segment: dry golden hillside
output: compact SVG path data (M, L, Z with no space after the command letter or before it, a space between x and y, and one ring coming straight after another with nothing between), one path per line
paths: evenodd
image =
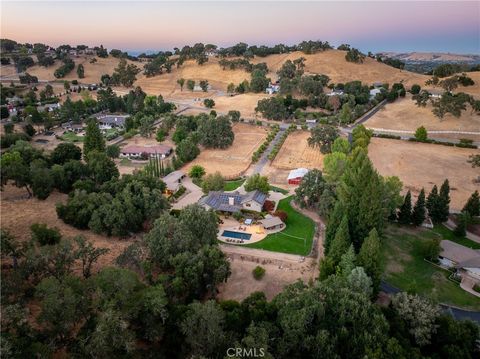
M346 51L333 50L329 50L324 52L308 55L301 52L294 52L287 54L272 55L264 58L258 57L251 61L255 63L265 62L272 73L275 73L282 65L287 60L292 60L302 57L306 58L305 65L305 69L306 73L324 74L329 76L334 83L341 82L346 82L354 80L360 80L366 83L371 84L375 82L387 82L391 84L395 82L405 81L407 88L415 83L423 85L429 77L425 75L418 74L407 71L394 68L367 57L362 64L351 63L345 60Z
M107 58L103 58L95 57L98 61L92 64L89 61L95 56L84 56L72 58L76 65L75 69L62 79L55 79L54 74L55 70L60 67L62 63L56 60L54 65L46 68L46 67L36 65L28 69L27 72L32 75L37 76L41 80L55 81L56 80L68 80L70 81L76 79L84 83L99 83L100 79L103 74L112 74L115 68L118 64L120 60L110 56ZM84 67L85 78L79 79L76 71L78 64L82 64ZM133 63L142 68L142 64L140 63L128 61L129 63Z
M394 103L388 104L369 119L365 124L369 128L381 128L395 130L402 130L415 131L418 127L423 126L430 131L436 130L439 131L472 131L476 132L480 131L480 115L472 112L469 105L466 111L462 111L461 117L457 118L449 114L441 120L432 113L432 106L429 102L426 107L418 107L409 94L404 98L397 99Z

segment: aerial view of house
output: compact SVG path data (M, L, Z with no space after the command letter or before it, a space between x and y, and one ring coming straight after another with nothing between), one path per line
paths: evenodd
M223 1L43 0L27 1L5 0L0 2L0 261L0 357L9 358L308 359L312 358L343 359L469 359L480 358L480 1L462 0L357 1L233 0Z

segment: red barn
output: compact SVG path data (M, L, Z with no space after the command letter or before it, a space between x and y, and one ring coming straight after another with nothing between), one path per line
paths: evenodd
M290 171L290 172L287 178L288 184L298 185L302 181L303 177L307 174L309 170L305 168L300 168Z

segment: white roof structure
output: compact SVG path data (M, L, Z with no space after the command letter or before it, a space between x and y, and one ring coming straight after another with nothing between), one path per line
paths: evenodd
M304 168L296 168L298 169L291 170L287 178L287 180L304 177L309 171L308 169Z
M375 89L371 89L370 92L369 91L371 97L375 97L377 94L381 93L381 89L377 88L373 88Z
M260 221L264 227L265 228L269 228L277 226L284 224L282 220L278 217L274 216L271 216Z

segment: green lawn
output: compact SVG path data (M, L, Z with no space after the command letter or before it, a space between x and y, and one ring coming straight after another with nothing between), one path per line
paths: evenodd
M281 232L267 235L262 241L246 245L247 247L279 252L302 255L305 256L309 254L311 249L315 230L315 226L313 220L300 213L293 209L290 203L293 197L291 196L284 199L279 202L278 209L285 211L288 215L286 222L286 229Z
M480 249L480 244L465 237L461 237L457 236L449 229L443 225L437 225L432 231L438 234L444 239L449 240L470 248L475 249Z
M83 136L79 136L77 135L73 132L65 132L60 138L61 140L69 142L83 142L84 138Z
M276 192L283 193L281 194L287 195L289 193L287 189L286 191L285 189L270 185L270 190Z
M245 179L238 179L240 180L227 181L225 182L224 187L224 191L231 191L235 190L241 186L245 181Z
M441 235L445 239L449 239L452 233L445 227L432 230L418 229L401 227L396 225L390 225L386 231L383 246L383 250L385 262L385 270L384 277L387 282L403 290L416 293L430 298L436 302L448 304L472 310L480 310L480 299L461 289L458 284L453 282L448 279L450 272L442 269L424 260L422 253L422 244L426 241Z

